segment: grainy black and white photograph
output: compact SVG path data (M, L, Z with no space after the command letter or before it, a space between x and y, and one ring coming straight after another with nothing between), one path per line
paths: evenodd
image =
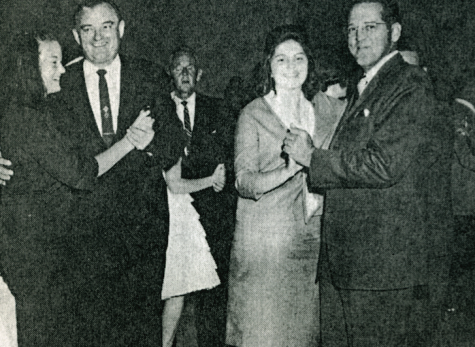
M475 1L461 0L0 0L0 347L475 347Z

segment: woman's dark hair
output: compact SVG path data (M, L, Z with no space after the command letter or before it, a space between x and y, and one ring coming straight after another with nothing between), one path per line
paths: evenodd
M268 33L265 44L264 54L260 68L257 74L256 92L258 96L264 96L272 90L275 90L275 83L271 75L271 60L278 45L289 40L293 40L300 44L308 60L308 75L302 87L302 90L307 99L311 99L314 93L314 89L313 85L315 65L314 59L308 46L308 39L306 31L303 27L296 25L283 25L273 29L273 30Z
M11 56L8 68L10 72L10 76L7 80L9 97L10 99L14 98L18 104L36 107L44 99L46 91L41 75L39 65L39 43L45 41L58 41L52 34L40 32L34 33L23 33L19 35L17 39L13 41L13 47L9 52Z

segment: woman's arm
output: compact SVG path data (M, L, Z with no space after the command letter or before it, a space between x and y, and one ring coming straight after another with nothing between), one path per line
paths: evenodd
M184 194L196 192L207 188L212 187L218 192L223 189L225 181L225 171L224 164L219 164L212 175L204 178L196 179L185 179L181 177L181 172L182 157L174 166L164 173L164 177L168 187L173 194Z
M259 142L259 138L257 130L259 125L257 124L249 113L243 112L239 119L236 132L235 155L236 188L241 196L257 200L264 194L280 186L292 177L303 168L292 160L288 160L287 164L282 160L282 164L271 170L264 172L260 171L259 164L259 146L263 146Z
M135 148L142 150L150 143L153 138L154 134L153 126L154 120L147 116L151 113L148 109L147 111L142 110L136 120L128 130L126 136L112 146L107 150L95 156L98 163L98 177L99 177L111 169L114 165Z

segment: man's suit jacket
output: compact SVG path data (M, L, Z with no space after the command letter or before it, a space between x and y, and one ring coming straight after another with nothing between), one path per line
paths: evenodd
M166 249L168 230L168 212L165 185L161 174L152 177L152 165L161 165L160 152L155 150L152 157L145 151L133 150L109 171L99 178L99 183L91 194L77 194L77 206L73 214L79 219L77 225L83 226L79 233L96 233L98 243L104 243L104 248L110 252L111 261L113 266L133 256L136 250L154 247ZM83 61L70 66L62 81L62 96L59 109L68 110L64 117L73 117L74 128L63 129L74 139L79 149L93 156L107 149L99 131L89 101L83 71ZM163 84L160 70L145 62L129 61L121 56L121 80L120 101L117 132L115 142L125 136L127 129L134 121L143 107L152 105L153 101ZM159 168L154 172L162 172ZM70 120L64 124L70 124Z
M345 289L394 289L429 283L433 267L449 253L447 241L451 231L450 164L453 137L449 120L435 110L435 100L426 74L419 67L409 66L398 53L382 67L359 98L353 95L337 129L329 151L316 149L312 156L309 176L311 187L326 189L323 229L322 259L327 260L334 286Z
M234 121L225 117L226 113L221 110L221 100L209 97L202 94L196 94L195 115L191 143L188 149L189 155L184 156L184 149L187 143L187 136L184 132L182 123L176 113L176 105L169 95L167 98L161 98L156 102L157 114L163 115L160 120L158 137L168 139L168 146L179 149L183 158L182 167L182 177L188 179L197 179L211 176L219 163L225 164L227 174L225 188L217 194L212 187L191 194L194 200L193 205L200 216L200 221L207 234L207 240L218 267L218 272L222 280L227 277L227 269L231 244L234 228L235 205L236 199L233 184L233 159ZM171 149L166 151L170 153Z

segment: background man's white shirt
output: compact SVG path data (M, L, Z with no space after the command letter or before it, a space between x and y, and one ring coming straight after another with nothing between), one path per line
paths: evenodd
M180 99L176 94L175 91L171 93L171 98L173 99L176 104L176 111L177 115L183 124L184 124L184 106L181 104L183 101L187 101L187 107L189 112L191 127L192 130L194 127L195 111L196 97L196 93L193 93L190 97L185 100Z

